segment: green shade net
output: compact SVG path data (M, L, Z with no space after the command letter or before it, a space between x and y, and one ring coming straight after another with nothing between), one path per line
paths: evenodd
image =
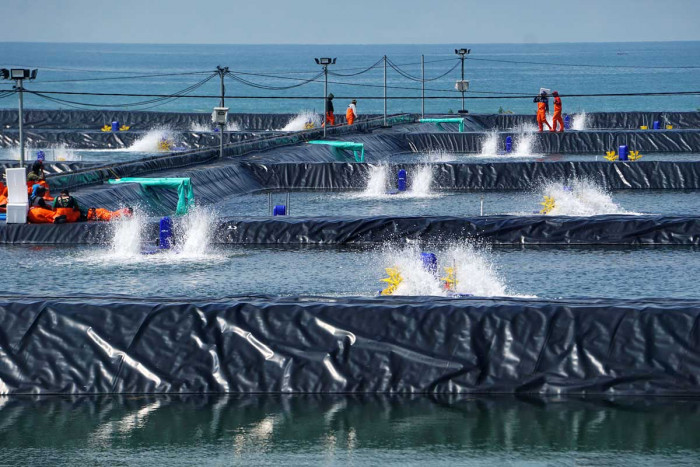
M147 178L125 177L118 179L111 179L107 182L111 184L128 183L138 183L145 187L159 187L176 189L178 193L178 201L175 215L186 215L190 207L194 207L194 193L190 178Z
M342 150L352 150L356 162L364 162L364 144L360 143L339 141L333 141L313 140L307 142L310 144L326 145L329 146L333 149Z
M422 118L418 120L421 123L435 123L441 130L445 130L444 129L441 124L444 123L459 123L459 132L464 132L464 118Z

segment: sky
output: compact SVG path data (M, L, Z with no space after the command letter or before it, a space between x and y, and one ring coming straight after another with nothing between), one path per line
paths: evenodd
M0 5L0 41L213 44L433 44L668 41L700 41L700 0L348 0L344 1L332 0L167 0L1 0Z

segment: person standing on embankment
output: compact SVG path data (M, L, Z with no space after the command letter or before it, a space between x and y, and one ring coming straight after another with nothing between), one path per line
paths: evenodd
M550 130L552 132L557 132L557 127L559 124L559 132L564 132L564 122L562 116L562 102L557 90L552 93L554 97L554 109L552 126Z
M537 117L538 131L541 132L543 131L543 125L545 125L551 130L552 128L547 121L546 116L549 111L548 101L547 94L544 90L540 95L534 98L533 101L538 104Z

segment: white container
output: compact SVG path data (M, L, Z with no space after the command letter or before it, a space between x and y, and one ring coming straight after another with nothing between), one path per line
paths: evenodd
M28 196L26 178L26 168L8 168L6 171L6 183L8 190L8 203L15 204L28 204Z
M8 203L6 206L6 224L27 224L28 202L29 201L25 201L25 203Z

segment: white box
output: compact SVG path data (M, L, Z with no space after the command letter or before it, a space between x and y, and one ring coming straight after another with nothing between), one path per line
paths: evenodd
M17 204L23 204L28 203L28 196L26 176L26 168L8 168L6 171L6 183L8 190L8 203Z
M8 203L6 206L6 223L9 224L13 223L16 224L27 224L28 202L23 203Z

